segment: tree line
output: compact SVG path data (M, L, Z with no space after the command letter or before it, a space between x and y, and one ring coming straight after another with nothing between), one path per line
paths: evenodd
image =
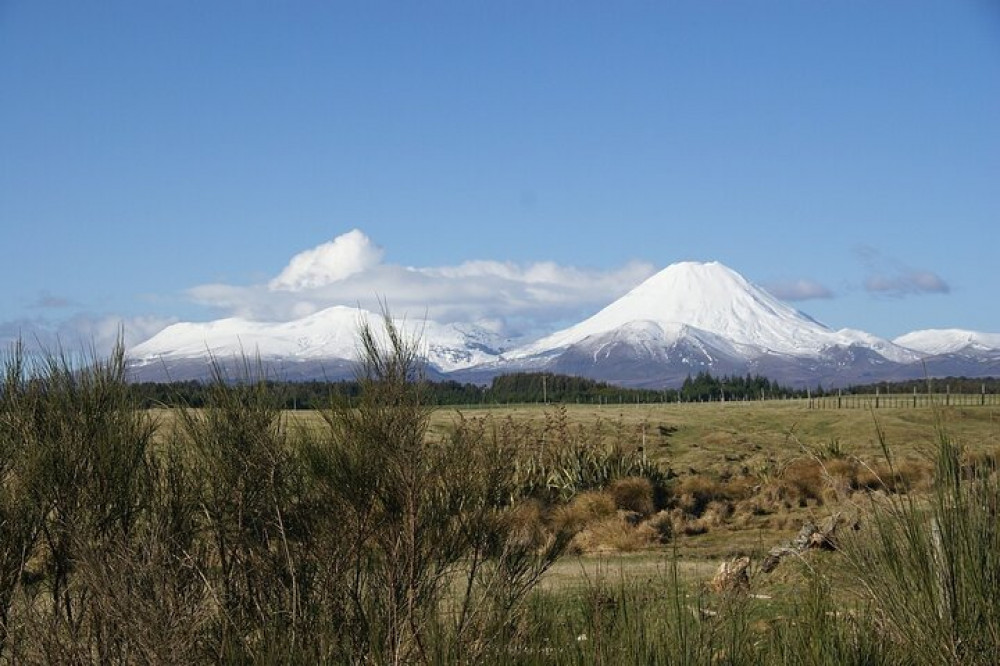
M758 375L715 377L705 372L686 379L680 388L661 389L627 388L581 377L537 372L524 372L497 376L486 386L449 380L424 382L422 395L429 405L443 406L460 405L530 403L582 403L589 404L687 402L794 397L805 394ZM320 409L334 402L355 402L361 397L361 384L355 380L294 382L270 380L265 383L282 409ZM152 382L132 383L130 389L140 405L146 408L175 406L202 407L207 405L213 383L191 380L165 383Z
M893 382L883 382L861 385L856 385L840 391L845 394L873 394L877 393L888 394L935 393L977 394L982 393L993 394L1000 393L1000 378L992 377L984 378L950 377L916 379ZM838 390L826 390L825 394L837 395Z

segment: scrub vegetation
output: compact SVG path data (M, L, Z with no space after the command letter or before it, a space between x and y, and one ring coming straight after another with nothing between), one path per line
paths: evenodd
M431 408L416 347L385 318L381 329L361 328L358 393L315 412L289 414L258 366L247 360L238 382L217 374L198 406L149 411L128 384L123 350L81 366L58 354L39 360L14 347L5 359L0 397L0 663L699 664L992 664L1000 647L1000 529L996 415L990 407L881 413L826 412L769 403L700 404L582 411L572 407L447 412ZM911 438L894 455L889 444L907 437ZM870 437L855 439L862 423Z

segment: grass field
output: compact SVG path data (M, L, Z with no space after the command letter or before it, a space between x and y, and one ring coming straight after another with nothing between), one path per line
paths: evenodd
M971 454L991 455L1000 450L1000 407L991 405L898 407L874 409L811 409L808 400L782 400L761 402L681 403L658 405L539 405L439 408L431 415L430 437L444 437L463 419L485 419L495 423L533 424L535 436L541 441L558 429L591 433L598 429L608 442L615 441L630 449L642 447L647 457L675 473L679 484L686 478L731 479L749 476L758 482L781 474L789 465L833 457L860 461L874 469L885 462L882 441L889 446L896 466L928 469L942 432ZM607 565L640 575L649 562L659 562L667 551L678 555L685 561L717 562L741 553L762 553L793 536L806 519L818 522L835 511L856 510L861 497L836 497L827 492L826 501L807 501L746 524L736 525L723 522L701 534L678 533L670 547L654 547L645 555L603 553L581 562L562 562L555 567L561 580L585 575L590 566ZM289 422L308 427L322 422L318 412L287 412ZM707 567L699 565L689 569L704 574Z
M747 461L769 457L784 460L834 445L842 447L846 454L863 457L881 455L877 427L881 429L897 455L919 456L934 448L939 426L956 440L978 448L1000 447L1000 406L983 406L858 409L809 409L807 400L781 400L763 402L681 403L658 405L564 405L569 425L573 427L604 423L610 437L618 424L622 425L633 446L645 445L648 455L677 469L723 469L738 456ZM543 425L556 405L506 406L437 409L432 422L433 432L445 432L458 417L486 416L500 420L509 418Z

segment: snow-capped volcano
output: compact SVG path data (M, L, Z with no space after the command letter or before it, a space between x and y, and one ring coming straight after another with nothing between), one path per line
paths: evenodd
M202 323L179 323L172 325L129 351L133 367L141 377L143 367L154 373L159 366L168 369L184 366L185 370L175 373L175 378L190 375L192 362L202 368L207 357L225 360L235 357L258 357L269 362L280 361L286 369L296 364L325 363L327 371L337 375L344 374L357 357L357 336L360 324L367 319L379 330L380 316L354 308L334 306L300 319L287 322L260 322L237 318L230 318ZM433 370L444 373L487 362L497 357L503 341L485 329L469 325L447 325L429 321L400 319L394 322L412 339L419 339L424 357Z
M542 339L506 356L511 359L551 354L557 350L604 338L614 331L619 342L628 337L646 346L655 341L661 345L669 345L685 339L705 343L728 355L748 360L765 355L784 355L798 357L815 357L832 347L864 346L874 349L887 358L898 361L917 360L917 355L890 342L859 331L834 331L788 305L721 263L682 262L668 266L587 320Z

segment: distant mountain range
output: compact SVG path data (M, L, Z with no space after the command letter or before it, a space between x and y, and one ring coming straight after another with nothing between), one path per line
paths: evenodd
M760 374L790 386L835 386L935 376L1000 376L1000 335L952 329L916 331L890 341L855 329L831 330L719 263L684 262L670 265L587 320L522 346L476 326L405 321L397 322L410 335L420 336L431 377L486 383L495 375L520 371L543 371L582 376L630 387L676 387L688 376L705 370L713 374ZM286 380L339 379L353 375L358 325L365 318L377 323L378 316L356 309L336 306L292 322L270 323L231 318L204 323L176 323L130 350L132 376L140 382L207 378L212 358L224 364L240 356L258 356L277 377Z

